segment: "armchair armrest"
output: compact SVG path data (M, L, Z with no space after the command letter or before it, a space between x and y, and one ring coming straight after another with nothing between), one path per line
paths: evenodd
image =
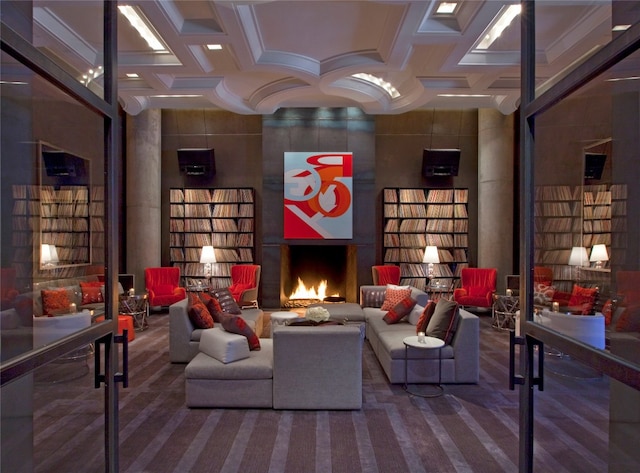
M254 288L249 288L242 291L239 298L240 303L251 302L257 300L258 294L258 288L256 287L252 287Z
M464 288L455 288L453 294L454 300L459 297L464 297L468 295L467 290Z

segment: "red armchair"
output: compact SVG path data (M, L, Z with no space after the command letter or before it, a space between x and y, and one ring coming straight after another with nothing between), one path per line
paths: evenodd
M233 297L240 306L257 305L258 291L261 269L260 265L243 264L239 265L235 265L231 267L231 279L232 283L229 289Z
M401 275L399 266L391 265L379 265L375 266L372 266L372 276L374 285L381 285L392 284L397 285L400 283L400 279Z
M493 295L496 290L497 270L494 268L464 268L461 272L461 287L454 290L453 298L459 305L464 306L491 308L493 303Z
M149 305L153 307L164 306L168 306L176 302L183 300L186 296L185 288L180 286L180 267L155 267L155 268L145 268L145 284L149 299Z

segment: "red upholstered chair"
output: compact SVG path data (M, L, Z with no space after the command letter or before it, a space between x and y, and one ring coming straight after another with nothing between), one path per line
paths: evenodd
M168 306L176 302L183 300L186 296L185 288L180 286L180 267L155 267L145 269L145 284L149 299L149 305L153 307L164 306Z
M372 266L373 285L381 285L392 284L397 285L400 283L400 279L401 275L399 266L391 265L379 265L375 266Z
M237 303L241 306L257 305L259 281L260 281L261 265L242 264L240 265L235 265L231 267L231 279L232 283L229 290Z
M493 295L496 290L497 270L494 268L464 268L461 272L461 287L454 290L453 298L459 305L464 306L491 308L493 303Z

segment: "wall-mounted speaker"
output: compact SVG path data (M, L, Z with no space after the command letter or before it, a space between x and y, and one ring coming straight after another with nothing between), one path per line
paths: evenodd
M183 148L177 150L178 159L180 171L181 172L189 176L204 176L209 177L215 175L216 171L215 162L215 154L213 148Z
M57 150L55 151L43 151L42 154L43 159L47 176L54 177L82 177L86 176L85 161L84 159L66 152Z
M600 180L602 176L603 171L607 156L607 154L595 153L585 153L585 166L584 179Z
M454 176L458 175L460 156L461 153L459 149L423 149L422 173L423 177Z

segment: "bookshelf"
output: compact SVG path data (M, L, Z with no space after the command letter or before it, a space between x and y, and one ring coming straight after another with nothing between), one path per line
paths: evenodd
M212 265L212 287L227 287L231 284L230 269L233 264L254 264L254 213L255 209L253 188L170 188L170 257L171 265L180 267L183 278L183 283L187 286L205 278L204 265L199 262L202 246L210 245L214 247L217 262Z
M538 186L535 191L535 249L534 258L535 264L552 267L554 275L554 285L558 290L571 291L576 273L568 262L572 246L583 246L589 251L594 244L606 244L610 258L612 247L615 251L622 250L626 245L626 186L601 184L580 186ZM611 238L615 234L615 243Z
M436 189L410 188L384 188L383 193L383 243L384 263L400 265L401 271L401 284L409 284L424 290L428 282L426 271L427 266L422 262L425 246L430 245L438 247L439 264L434 265L434 278L459 276L461 269L467 266L468 244L468 189L458 188Z

